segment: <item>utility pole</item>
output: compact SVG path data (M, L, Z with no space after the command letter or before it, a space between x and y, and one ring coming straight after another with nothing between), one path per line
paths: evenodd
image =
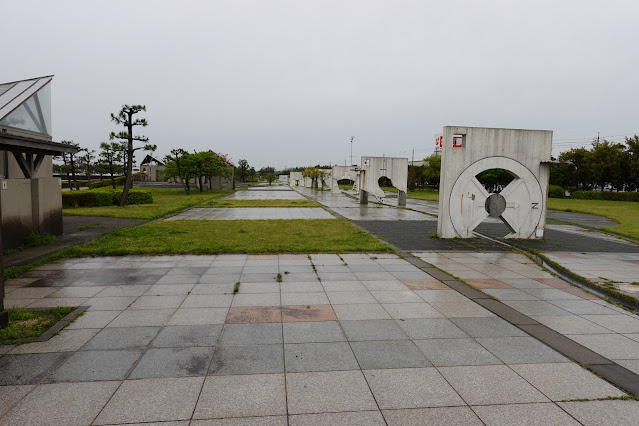
M354 137L355 136L351 137L351 156L350 154L351 165L353 165L353 141Z

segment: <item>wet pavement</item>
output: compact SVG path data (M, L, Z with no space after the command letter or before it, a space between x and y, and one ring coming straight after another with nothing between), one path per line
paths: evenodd
M275 219L280 220L303 219L335 219L335 216L320 207L312 208L256 208L194 208L167 219L168 221L175 220L258 220Z
M5 348L0 361L1 424L119 424L203 420L227 421L221 424L445 424L623 424L624 420L638 418L639 402L630 400L597 401L606 398L625 398L626 394L523 331L407 261L391 254L304 255L132 256L113 258L70 259L39 267L20 280L8 281L8 303L26 306L89 305L85 314L49 341ZM585 333L568 330L592 348L614 339L624 339L625 346L613 355L631 365L634 319L611 307L572 295L577 300L594 304L605 312L577 315L546 301L550 296L532 292L536 287L522 285L521 292L561 311L560 318L573 316L598 326ZM547 273L510 253L488 258L455 252L452 256L425 253L419 255L441 267L449 266L444 260L460 259L459 265L489 263L492 271L503 270L542 285ZM95 282L90 277L153 277L149 282L127 284ZM545 319L550 313L537 309L533 314ZM241 282L238 294L232 293L236 281Z

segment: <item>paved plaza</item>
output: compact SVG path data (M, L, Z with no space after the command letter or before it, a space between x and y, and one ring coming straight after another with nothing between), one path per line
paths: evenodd
M638 418L639 402L622 400L581 402L576 400L620 397L626 394L400 257L391 254L255 255L243 255L94 258L65 260L39 267L22 278L8 282L7 304L19 306L89 306L85 314L49 341L4 348L6 352L0 360L1 423L10 424L43 423L115 424L203 419L235 419L226 424L420 424L429 419L446 424L512 424L525 418L528 424L612 424L610 420ZM534 281L540 286L491 286L529 294L529 301L550 299L543 291L563 291L543 284L549 277L536 266L510 253L498 258L459 253L443 256L424 253L419 255L441 267L477 258L476 269L492 261L500 264L502 282ZM604 316L607 321L591 321L599 330L586 326L583 331L566 330L586 339L601 336L631 341L632 330L632 318L616 309L575 295L575 300L596 305L602 312L573 315L574 306L554 307L558 312L538 308L529 313L537 319L555 313L555 318ZM240 281L240 293L233 294L234 283ZM622 349L632 353L629 343Z
M263 187L231 194L234 199L315 199L325 208L194 208L167 220L251 218L293 219L293 211L320 211L324 218L340 216L356 218L359 225L386 237L402 255L371 253L250 255L246 254L106 257L67 259L43 265L7 282L6 305L24 307L85 306L86 312L50 340L17 346L0 346L0 424L124 424L151 423L189 425L411 425L416 424L511 425L515 424L616 425L639 424L639 403L620 388L639 394L639 318L548 273L528 258L494 241L479 239L462 242L429 238L435 225L432 202L409 202L409 210L374 204L360 207L355 200L341 194ZM599 242L600 251L586 252L549 250L553 260L576 271L609 279L634 276L639 258L631 244L604 239L577 226L556 224L548 241Z

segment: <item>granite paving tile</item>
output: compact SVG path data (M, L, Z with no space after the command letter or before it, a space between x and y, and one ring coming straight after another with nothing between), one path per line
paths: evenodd
M354 304L334 305L332 306L338 319L341 321L348 320L364 320L387 319L392 319L386 311L380 304L375 303L373 304Z
M239 293L241 294L236 294L233 298L232 305L230 305L234 307L239 306L280 306L280 293L275 293L243 294Z
M378 408L361 371L339 371L296 373L287 373L287 395L288 411L290 415L309 413L342 412L347 411L364 411L377 410Z
M213 354L213 348L209 347L186 347L184 348L151 348L147 350L129 376L130 379L143 379L163 377L178 377L201 376L205 375L207 371L209 363Z
M287 426L288 424L286 416L254 416L252 417L243 417L219 419L193 420L186 424L193 426ZM160 426L166 426L163 422ZM172 424L167 426L173 426Z
M501 361L472 339L466 338L464 339L437 339L415 340L417 346L435 366L460 366L501 364Z
M246 283L242 283L239 290L241 294L264 293L280 293L280 283L276 282L262 283L258 283L248 282Z
M220 324L224 324L229 308L178 308L167 325L197 325Z
M318 322L287 322L283 324L284 343L316 343L329 342L346 341L346 338L339 323L335 321L322 321Z
M299 292L295 293L281 293L281 305L304 305L306 304L311 305L330 304L326 295L323 291L321 292L307 292L303 293Z
M106 327L131 327L154 326L165 326L177 309L157 309L155 310L126 310L122 312L112 321ZM99 312L114 312L112 311L96 311Z
M161 329L158 327L130 327L126 328L107 328L99 331L81 350L115 350L119 349L124 350L145 349Z
M282 322L302 322L307 321L311 322L328 321L333 321L337 320L336 314L331 305L290 305L282 307Z
M480 317L494 317L494 314L483 307L471 301L462 301L454 302L430 302L431 306L442 314L445 318L466 318L471 317L475 318Z
M508 322L498 317L488 317L484 318L456 318L450 319L453 323L473 338L482 337L498 337L521 336L529 336L524 332Z
M532 318L538 321L542 324L564 335L571 334L600 334L613 333L613 331L600 326L588 320L576 315L571 315L569 316L532 316Z
M393 319L430 318L443 318L443 315L436 310L430 305L426 303L393 303L391 304L382 304L383 308L390 314Z
M326 292L331 304L335 305L354 304L370 304L377 303L377 300L373 297L371 293L367 291L353 292L347 292L344 291L340 292Z
M384 410L383 414L386 421L389 426L422 425L453 425L476 426L484 425L470 408L465 407L444 407L428 408L410 409Z
M217 341L222 329L222 325L197 325L193 326L170 326L164 327L152 342L151 347L182 347L205 346L211 347L216 345Z
M284 282L280 283L280 289L281 293L293 293L316 292L323 292L324 288L318 280L313 282Z
M617 333L639 333L639 319L623 314L625 315L583 315L584 318Z
M532 364L512 365L511 368L540 391L553 401L584 399L600 399L610 397L618 397L627 396L624 392L613 386L576 364L572 363L553 363L551 364Z
M400 368L429 367L432 365L412 341L404 340L396 340L392 341L374 341L352 342L350 344L359 364L360 368L365 369Z
M209 374L223 375L280 373L284 373L284 365L283 346L280 344L272 345L256 345L234 346L221 346L216 350L209 368Z
M65 328L71 330L73 329L92 328L98 329L105 327L122 312L119 311L93 311L89 312L85 312Z
M540 315L553 316L562 316L569 315L569 312L545 301L538 300L540 301L504 301L503 303L528 316L535 315L542 316Z
M282 323L261 323L259 324L225 324L221 341L221 344L226 345L279 344L283 343L282 332Z
M10 386L0 386L0 416L2 416L5 412L34 388L34 385L12 385Z
M227 308L231 306L231 302L233 298L233 295L222 295L218 294L206 295L198 295L190 294L184 300L180 307L185 308L209 308L214 307Z
M97 381L124 380L132 367L142 355L142 350L112 350L110 351L81 351L75 353L46 380L50 382L84 382Z
M281 415L286 415L286 392L284 374L261 374L257 375L208 376L205 382L193 416L194 419L256 416Z
M436 318L432 319L409 319L399 322L400 327L405 331L409 338L414 339L445 338L462 338L469 337L450 320L441 318Z
M509 404L539 402L548 402L547 398L508 367L504 365L485 365L481 366L440 367L439 371L459 394L468 405L475 405Z
M325 292L366 292L367 290L365 286L359 281L326 281L322 280L321 284Z
M98 296L87 300L85 304L90 306L89 311L104 310L113 310L120 311L125 309L135 301L138 298L134 296L120 297L102 297Z
M558 362L567 362L567 358L552 349L533 337L492 337L488 338L476 338L477 342L483 346L500 359L507 364L547 363Z
M399 340L408 338L406 335L394 320L368 320L364 321L341 321L341 324L346 336L349 341L385 340Z
M73 330L63 330L46 341L29 343L14 347L9 353L12 354L37 353L60 352L73 352L78 350L96 335L99 330L95 329L77 329Z
M226 318L226 323L232 324L251 323L258 323L281 322L282 318L281 309L280 307L263 306L258 306L254 307L231 307Z
M284 349L286 372L332 371L343 370L354 370L358 368L357 361L348 343L344 342L330 342L326 343L315 343L285 344Z
M379 411L362 411L358 412L348 412L332 413L312 414L294 415L289 417L289 425L294 426L330 425L357 426L381 426L386 425L383 417Z
M96 287L96 289L101 289L101 291L93 296L104 297L139 297L153 287L149 285L117 285L119 286ZM80 290L86 289L81 287L76 289ZM73 288L68 288L65 290L73 290ZM92 289L89 286L88 289Z
M145 296L167 296L188 295L195 286L195 284L177 285L165 285L155 284L144 293Z
M402 280L401 282L407 287L412 290L445 290L449 288L446 285L437 280Z
M119 386L119 382L110 381L108 382L43 384L39 386L30 393L6 414L2 419L3 424L14 424L18 425L35 424L90 424Z
M639 402L632 400L626 401L619 400L615 401L599 401L561 402L557 404L582 424L587 426L632 424L639 416Z
M411 290L396 290L394 291L371 291L371 294L376 298L379 303L418 303L423 302L421 298Z
M367 381L380 408L385 409L418 408L446 406L465 405L465 403L434 367L427 368L383 369L364 371Z
M637 359L639 355L639 342L634 341L618 334L590 334L588 335L568 335L567 337L609 359Z
M477 406L471 407L474 411L485 424L498 426L529 425L539 425L544 424L562 426L577 426L581 424L556 405L552 403L530 403L528 404L519 404L497 405Z
M68 358L71 354L68 352L64 353L21 354L15 355L3 355L0 359L0 386L15 385L25 385L38 383L44 379Z
M102 425L111 424L171 421L190 419L197 401L204 379L203 377L186 377L182 378L161 378L137 380L128 380L124 381L100 413L94 423Z

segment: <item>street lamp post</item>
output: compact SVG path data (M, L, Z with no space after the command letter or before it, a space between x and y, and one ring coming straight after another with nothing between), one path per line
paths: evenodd
M351 167L353 164L353 141L354 137L355 136L351 137L351 153L350 157L351 163Z

